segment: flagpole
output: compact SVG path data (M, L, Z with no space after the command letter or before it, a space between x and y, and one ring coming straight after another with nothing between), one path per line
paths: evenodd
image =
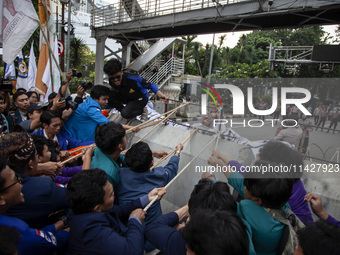
M49 27L49 19L47 7L48 7L47 2L47 0L43 0L43 4L45 8L46 22L47 37L48 39L47 44L50 46L50 42ZM49 50L50 68L50 72L52 88L52 92L54 92L54 84L53 77L52 64L52 60L51 55L53 55L54 57L53 51L51 51ZM49 46L49 49L51 48ZM43 33L44 35L44 30ZM53 43L54 45L54 42Z

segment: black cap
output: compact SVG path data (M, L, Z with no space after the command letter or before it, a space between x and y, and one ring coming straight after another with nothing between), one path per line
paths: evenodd
M46 110L47 106L46 104L31 104L27 109L27 113L31 113L31 114L35 111L33 110L37 110L44 109L45 108Z

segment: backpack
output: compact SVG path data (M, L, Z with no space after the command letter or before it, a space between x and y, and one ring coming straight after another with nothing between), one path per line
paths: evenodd
M296 246L298 244L297 231L305 227L305 226L297 216L288 208L288 212L283 209L275 209L267 208L263 207L268 213L272 218L280 222L284 226L278 247L277 248L276 254L289 255L293 254Z

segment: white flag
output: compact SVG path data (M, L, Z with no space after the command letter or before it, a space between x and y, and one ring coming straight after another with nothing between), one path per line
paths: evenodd
M35 90L35 86L37 70L36 62L35 57L33 45L33 40L32 42L30 52L29 61L28 72L28 76L27 81L28 79L28 89L29 91L33 91Z
M27 41L38 26L39 19L32 3L31 0L2 0L0 3L0 40L3 44L3 60L7 63L11 63L16 57Z
M51 74L50 61L50 57L48 60L42 79L43 83L47 86L47 90L46 94L44 98L44 103L48 102L48 96L53 92L59 92L58 91L59 89L61 84L60 83L60 73L58 67L57 69L57 65L59 65L58 46L57 42L57 38L56 37L54 42L53 49L53 53L58 63L55 63L53 56L52 58L52 69L53 87L53 91L52 90Z
M16 79L16 75L14 62L10 63L12 64L6 64L5 74L4 77L5 79L11 77L15 77Z
M17 90L19 88L24 88L27 92L28 90L28 73L26 64L23 58L22 52L21 49L19 54L18 69L18 74L16 86Z

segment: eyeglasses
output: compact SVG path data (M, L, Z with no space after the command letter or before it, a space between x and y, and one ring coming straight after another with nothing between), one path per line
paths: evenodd
M16 173L15 172L15 177L16 181L12 184L5 188L4 188L1 190L0 191L1 192L5 191L11 187L17 184L18 183L22 184L23 180L22 180L21 176Z
M118 74L120 75L117 75L113 77L109 77L109 81L120 80L122 75L123 74Z

